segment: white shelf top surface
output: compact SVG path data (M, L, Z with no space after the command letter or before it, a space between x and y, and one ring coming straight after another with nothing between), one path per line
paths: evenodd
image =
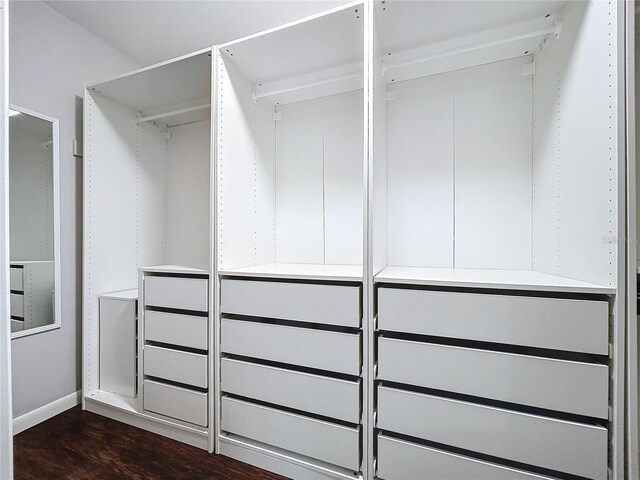
M209 272L206 270L190 267L178 265L159 265L157 266L150 266L142 267L139 269L145 272L156 273L174 273L189 274L208 275Z
M136 399L101 390L98 390L87 395L86 398L96 401L127 412L137 413L136 404Z
M100 295L100 298L106 298L122 300L138 300L138 288L134 289L131 289L120 291Z
M363 270L362 266L356 265L336 265L314 264L299 264L273 263L264 265L246 267L231 269L223 269L219 271L219 275L228 276L257 277L264 278L283 278L307 280L361 281L363 280Z
M404 267L388 266L375 276L375 282L380 283L408 284L415 285L482 288L543 291L550 292L608 294L615 293L615 287L594 284L559 276L534 271L518 270L466 269Z
M10 266L18 266L30 264L38 264L49 263L53 263L53 260L24 260L26 261L11 260L10 262Z

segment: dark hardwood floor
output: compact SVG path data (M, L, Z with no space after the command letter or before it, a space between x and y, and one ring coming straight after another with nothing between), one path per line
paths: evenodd
M15 436L14 443L15 480L92 479L220 479L282 480L282 477L223 456L210 454L203 450L114 421L82 410L76 407Z

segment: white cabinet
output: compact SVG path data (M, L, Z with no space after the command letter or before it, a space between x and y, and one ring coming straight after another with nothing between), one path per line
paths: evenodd
M15 330L21 330L30 329L54 323L55 318L54 299L55 282L54 275L54 261L10 261L10 314L16 325ZM17 322L21 322L22 328L18 328Z
M101 295L99 300L100 306L100 390L117 394L131 398L136 397L137 389L137 311L138 289Z

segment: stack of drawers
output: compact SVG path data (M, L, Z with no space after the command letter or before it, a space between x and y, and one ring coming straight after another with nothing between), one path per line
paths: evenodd
M361 314L361 284L297 283L286 281L268 281L231 278L221 278L221 377L222 405L221 428L223 432L261 443L355 472L361 469L361 420L362 408L361 351L362 347Z
M204 427L208 426L208 317L208 277L201 275L164 275L155 273L143 275L144 300L143 391L143 410Z
M607 479L609 380L608 355L609 303L603 299L574 299L519 295L403 289L378 286L377 453L377 476L382 479L473 479L551 478L560 473L601 480Z

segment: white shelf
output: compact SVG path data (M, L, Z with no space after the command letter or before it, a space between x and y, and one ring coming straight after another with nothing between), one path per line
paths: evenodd
M100 295L100 298L106 298L120 300L138 300L138 289L130 289L128 290L118 291Z
M615 287L593 284L572 279L533 271L517 270L461 269L411 267L400 267L388 266L376 275L374 279L376 283L386 283L420 285L474 288L485 288L519 290L529 290L551 292L603 294L610 294L615 293Z
M176 265L160 265L156 266L152 266L142 267L141 270L145 272L156 273L166 273L187 274L208 275L208 271L201 269Z
M131 398L109 392L98 390L86 396L85 399L102 403L117 409L133 413L138 413L136 407L137 401L135 398Z
M224 270L219 270L219 275L224 276L256 277L263 278L274 278L308 280L358 281L363 281L363 271L362 266L356 265L336 265L314 264L296 264L275 263L263 265Z

